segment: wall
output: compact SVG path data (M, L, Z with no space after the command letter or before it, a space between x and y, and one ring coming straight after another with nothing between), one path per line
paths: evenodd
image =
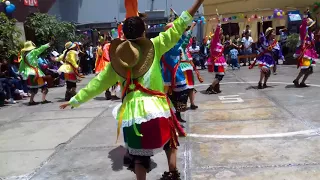
M56 2L49 11L49 14L60 16L64 20L82 24L90 23L113 22L115 17L119 20L123 20L125 16L125 13L123 5L124 0L56 0ZM179 14L184 10L188 9L192 4L194 0L154 0L154 10L167 10L171 7ZM141 12L145 12L145 10L150 10L151 6L151 0L139 0L139 9Z

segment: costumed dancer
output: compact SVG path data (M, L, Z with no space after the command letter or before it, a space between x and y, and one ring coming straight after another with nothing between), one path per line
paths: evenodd
M188 93L189 91L187 87L186 80L181 69L179 65L180 63L180 57L182 52L181 52L180 48L186 37L187 36L183 35L182 36L176 45L163 55L161 59L162 75L165 87L165 91L168 95L174 106L176 111L176 116L179 122L187 122L181 118L181 112L185 112L187 109ZM166 31L171 28L173 27L173 23L170 23L166 25L165 29Z
M297 64L298 69L300 66L300 71L298 75L294 81L293 82L296 87L308 87L305 82L309 76L313 73L313 66L317 65L316 64L316 61L318 61L318 55L315 49L315 41L313 32L313 28L316 22L311 19L309 11L308 10L308 15L305 15L301 25L300 28L300 41L298 45L298 48L294 56L298 61L298 66ZM299 80L300 80L302 76L304 76L300 84L299 85Z
M198 71L196 66L194 65L193 60L191 55L188 51L188 45L192 44L192 40L191 37L192 37L192 31L196 24L194 21L190 29L190 30L187 31L187 36L182 44L180 49L181 49L183 55L181 60L180 67L183 72L184 76L186 80L187 87L189 90L188 95L191 104L190 109L194 110L198 108L199 107L195 105L195 95L196 91L194 88L194 84L195 84L194 80L194 76L193 72L195 72L200 83L204 82ZM190 42L190 38L191 40L191 43L188 42Z
M195 3L189 10L182 13L181 17L173 22L173 27L165 32L161 32L160 35L150 40L145 37L146 30L144 21L136 15L125 20L123 24L123 31L124 35L127 40L119 39L113 40L110 47L110 58L111 62L106 66L105 70L89 82L90 83L68 102L59 107L63 109L68 106L77 107L103 92L117 82L121 82L123 102L117 114L118 126L118 135L122 126L124 139L126 145L133 160L131 166L134 170L137 180L146 180L146 174L150 168L150 157L163 149L166 153L169 167L169 172L165 172L161 179L166 180L172 179L177 180L181 179L176 165L177 159L177 148L179 145L177 133L180 135L186 135L176 118L170 101L164 91L164 84L161 75L161 69L160 62L161 56L172 48L178 41L191 21L193 16L204 0L195 0Z
M96 51L96 55L95 66L94 71L95 69L95 74L99 74L102 71L106 64L105 63L107 62L104 62L103 55L103 49L105 42L105 41L104 37L100 36L99 35L98 45Z
M211 85L207 88L206 93L209 94L214 94L221 93L220 87L220 83L222 80L225 74L225 69L227 68L227 64L223 54L224 48L224 47L221 43L221 36L223 36L222 27L221 29L220 18L222 18L218 15L219 22L217 26L213 37L211 41L210 50L210 56L207 63L208 65L209 66L213 67L213 71L215 72L215 78Z
M76 43L68 42L65 45L65 49L63 53L55 60L63 63L58 70L58 71L61 75L61 79L65 80L67 86L66 87L65 100L68 101L76 94L76 90L78 78L83 78L83 76L79 74L78 69L79 67L77 63L78 57L78 48Z
M271 71L275 64L276 63L275 58L282 59L283 59L282 52L281 54L280 46L278 42L275 38L275 30L270 27L266 30L265 34L261 33L259 40L260 42L259 53L256 59L256 63L257 62L260 69L261 69L260 74L260 79L258 85L258 89L262 89L267 87L267 82L271 74ZM250 66L253 67L255 63ZM263 80L263 85L262 83Z
M30 90L31 95L30 98L29 104L30 106L39 104L34 101L34 96L38 93L38 89L41 88L42 96L42 104L50 103L50 101L46 100L46 96L48 92L48 88L46 83L43 78L45 75L41 70L38 63L38 56L42 53L54 43L52 42L51 42L38 48L37 49L35 45L32 41L28 41L24 43L24 47L21 51L21 60L19 70L24 80L28 81L27 82L27 86Z

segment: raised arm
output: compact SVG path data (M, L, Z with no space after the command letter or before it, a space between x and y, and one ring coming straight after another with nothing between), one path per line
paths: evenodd
M214 51L215 53L217 46L217 45L219 42L220 35L221 29L221 25L219 22L218 24L213 37L211 41L211 45L210 48L212 56Z
M191 22L193 16L199 8L203 2L205 0L195 0L195 2L191 8L187 11L183 12L180 17L173 22L173 27L164 32L160 33L159 36L153 39L152 40L156 49L157 53L161 56L162 55L169 50L177 43L187 27Z
M299 34L300 32L300 45L304 46L305 42L305 40L307 33L307 17L305 16L300 27Z
M110 62L106 67L101 73L89 82L89 83L86 87L82 89L69 101L68 105L70 105L74 107L77 107L86 102L105 91L106 90L115 84L119 80L118 76L111 66ZM66 106L65 107L61 107L61 108L65 108Z
M42 54L44 51L50 47L50 46L49 42L48 44L43 45L38 48L31 51L31 52L34 56L38 56Z

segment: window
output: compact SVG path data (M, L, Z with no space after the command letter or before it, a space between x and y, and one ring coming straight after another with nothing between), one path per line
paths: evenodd
M239 33L240 27L239 29L239 24L237 23L228 23L226 24L222 24L223 34L225 35L229 35L230 37L236 35L240 34Z

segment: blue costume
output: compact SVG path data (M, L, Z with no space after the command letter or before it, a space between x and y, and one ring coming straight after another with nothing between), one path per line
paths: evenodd
M182 70L181 69L179 65L180 63L180 56L182 52L181 52L180 48L183 43L187 37L183 35L175 46L166 53L164 55L162 58L161 64L162 70L162 75L164 82L165 86L167 86L171 87L173 91L178 92L188 89L186 84L186 80ZM173 80L173 76L175 76L174 82ZM171 84L174 83L176 84Z

